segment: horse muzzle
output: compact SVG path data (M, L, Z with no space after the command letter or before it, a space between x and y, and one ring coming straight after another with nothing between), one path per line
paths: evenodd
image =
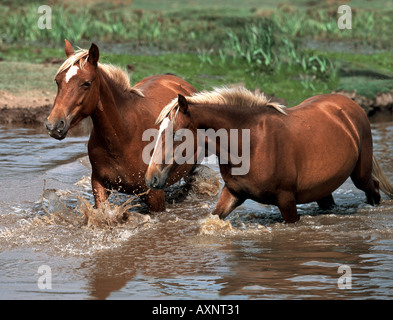
M64 139L68 133L69 125L68 125L66 120L61 119L53 123L47 119L46 118L45 125L46 129L49 135L54 138L60 140Z

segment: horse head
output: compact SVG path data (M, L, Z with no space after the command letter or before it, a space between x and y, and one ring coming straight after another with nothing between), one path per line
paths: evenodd
M145 175L145 180L148 187L155 189L163 189L166 185L168 177L178 170L180 166L186 163L191 164L195 163L195 156L197 152L197 138L196 129L191 121L192 119L188 109L188 103L185 97L179 94L178 99L176 99L166 107L162 111L160 115L157 119L157 123L161 122L152 157Z
M99 55L99 48L93 43L89 50L81 50L74 52L70 43L65 39L65 51L67 58L56 74L55 81L57 85L58 89L53 108L45 123L46 128L50 136L59 140L64 139L68 132L68 130L76 125L83 119L91 114L97 106L99 101L99 78L97 75L97 70Z

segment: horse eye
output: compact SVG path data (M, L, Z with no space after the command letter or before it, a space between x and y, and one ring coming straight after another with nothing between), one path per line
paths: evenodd
M83 87L88 88L90 87L91 83L90 81L87 81L83 83Z

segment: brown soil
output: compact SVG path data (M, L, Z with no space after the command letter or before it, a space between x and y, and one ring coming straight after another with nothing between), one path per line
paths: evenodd
M48 116L52 108L55 97L55 94L45 91L40 92L32 90L22 94L14 94L0 89L0 124L42 124ZM279 98L269 94L268 97L271 101L286 105L285 99ZM260 89L256 89L255 92L260 93Z
M0 123L5 124L17 123L32 124L38 124L43 123L46 118L49 114L51 110L55 96L48 95L44 95L41 93L30 92L21 96L4 91L0 91Z
M48 92L41 92L31 91L27 92L22 95L17 95L6 91L0 90L0 124L42 124L50 113L55 97L55 95ZM337 91L334 93L340 93L350 98L363 107L370 118L378 117L387 115L392 116L393 104L393 89L389 92L377 94L373 100L360 95L355 92ZM286 105L285 100L270 95L271 100Z

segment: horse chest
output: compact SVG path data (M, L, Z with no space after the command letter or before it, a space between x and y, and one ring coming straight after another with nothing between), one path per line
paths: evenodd
M115 189L121 188L127 190L138 189L144 186L144 172L141 171L134 168L130 168L127 164L120 165L116 163L112 163L112 165L109 165L105 168L103 178Z
M145 189L144 172L135 162L130 161L129 157L119 154L112 154L105 152L97 154L93 153L90 156L91 165L94 172L108 189L116 190L127 193L131 193L136 190Z

